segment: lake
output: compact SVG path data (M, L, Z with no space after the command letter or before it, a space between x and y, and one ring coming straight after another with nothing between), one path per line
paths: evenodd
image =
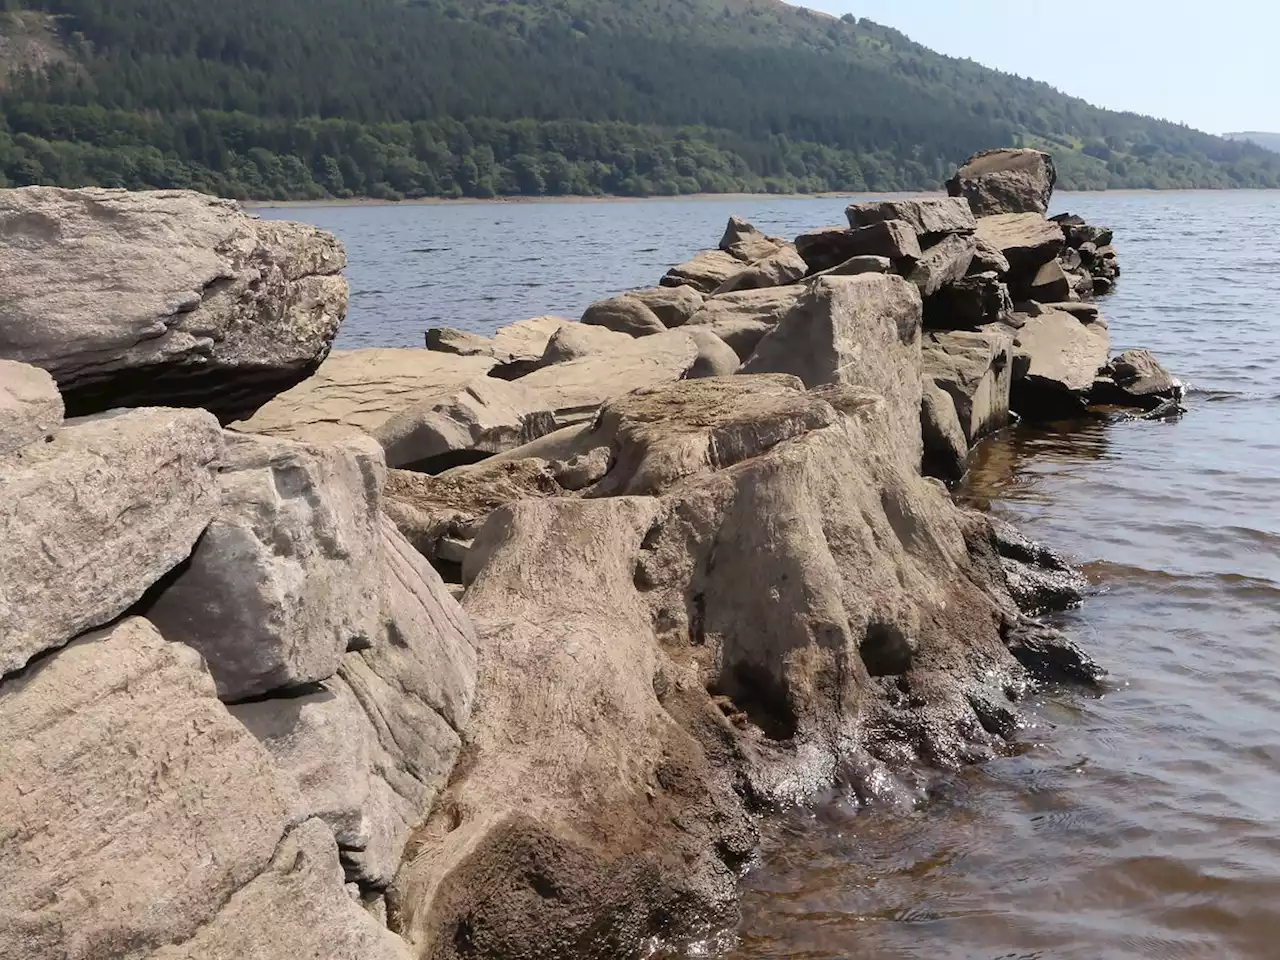
M769 823L761 859L746 879L740 928L703 952L740 960L768 958L1064 958L1272 958L1280 955L1280 445L1280 192L1060 195L1054 207L1115 228L1124 277L1102 304L1116 349L1145 346L1191 385L1187 415L1175 423L1128 422L1006 432L980 448L963 498L988 508L1084 564L1095 590L1084 606L1054 619L1112 672L1112 686L1103 697L1052 689L1036 697L1018 755L940 779L930 803L917 810L860 809L838 798ZM656 282L668 266L717 241L730 213L782 237L842 220L847 199L737 198L732 199L289 208L261 213L313 222L340 235L350 252L351 310L339 346L419 346L426 327L444 325L486 334L501 324L548 312L576 317L592 299Z

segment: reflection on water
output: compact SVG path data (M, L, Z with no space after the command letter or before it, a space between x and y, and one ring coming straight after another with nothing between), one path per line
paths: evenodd
M1083 607L1054 618L1110 669L1116 685L1103 697L1046 689L1031 706L1034 719L1017 754L944 779L924 810L860 810L836 800L771 824L761 863L747 878L742 922L725 956L738 960L769 958L1064 958L1275 958L1280 952L1280 422L1280 194L1093 194L1059 198L1057 205L1115 227L1126 274L1105 307L1116 348L1147 346L1193 386L1180 422L1095 422L1041 431L1014 431L983 445L965 496L1084 563L1096 592ZM781 234L840 220L845 201L754 199L708 202L333 209L289 212L337 230L349 244L354 288L364 292L344 334L346 344L417 344L429 322L487 331L499 323L550 310L574 314L596 296L655 281L669 264L716 239L731 211Z

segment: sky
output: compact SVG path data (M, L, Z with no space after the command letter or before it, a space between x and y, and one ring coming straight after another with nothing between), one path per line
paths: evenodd
M899 29L918 42L946 55L969 58L996 69L1043 81L1100 106L1136 112L1184 123L1211 133L1280 130L1280 0L1198 0L1090 0L1074 3L1016 0L803 0L801 5L838 15L850 13Z

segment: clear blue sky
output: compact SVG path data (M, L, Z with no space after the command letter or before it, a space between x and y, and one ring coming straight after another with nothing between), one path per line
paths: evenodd
M1101 106L1133 111L1185 123L1212 133L1247 130L1280 131L1280 0L1224 0L1192 2L1181 0L1067 0L806 0L801 5L838 15L850 13L896 28L934 50L1042 81Z

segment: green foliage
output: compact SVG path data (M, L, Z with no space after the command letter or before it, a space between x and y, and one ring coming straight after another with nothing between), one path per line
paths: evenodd
M1046 147L1056 155L1066 188L1280 186L1280 156L1147 118L1099 110L1050 88L933 53L892 30L847 16L838 20L769 0L275 0L201 0L23 0L25 6L57 16L70 57L40 73L18 72L0 87L0 177L11 183L189 188L254 199L599 194L645 195L740 191L878 191L934 188L960 160L983 147L1020 143Z

